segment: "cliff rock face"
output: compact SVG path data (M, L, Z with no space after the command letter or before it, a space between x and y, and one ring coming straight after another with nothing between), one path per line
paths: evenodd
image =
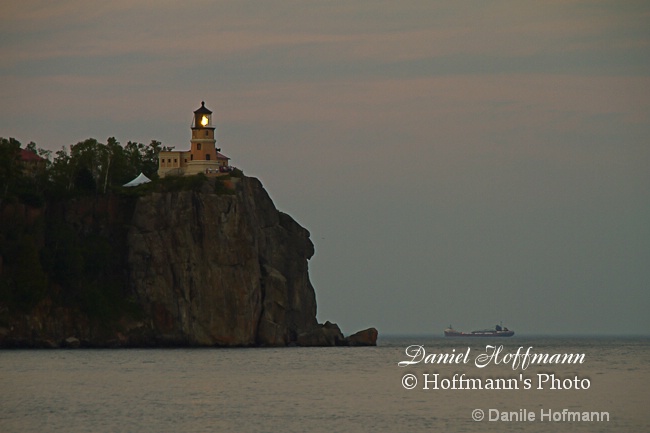
M315 251L308 232L289 216L277 210L258 179L242 177L223 182L213 179L180 191L150 192L137 197L115 196L81 199L52 206L24 227L27 232L43 232L42 238L30 236L34 261L38 256L47 258L39 291L32 291L35 304L25 301L18 305L32 305L29 311L14 311L1 300L13 298L8 288L0 298L0 347L153 346L222 346L349 345L337 326L328 322L322 326L317 323L315 293L308 276L308 261ZM0 280L8 281L21 270L0 254ZM6 208L3 221L26 221L20 212ZM376 332L362 342L352 339L352 344L375 344ZM32 229L41 220L42 231ZM74 277L65 269L76 269Z
M172 193L155 193L138 199L128 235L128 253L129 283L150 321L147 325L161 341L171 344L214 345L286 345L296 340L297 335L316 326L316 306L314 290L309 280L307 260L315 253L307 231L289 216L277 210L257 179L243 177L237 186L235 195L219 195L211 193L187 191Z

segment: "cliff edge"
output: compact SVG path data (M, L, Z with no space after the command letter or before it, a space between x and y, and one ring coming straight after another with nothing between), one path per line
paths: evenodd
M288 215L277 210L258 179L247 177L227 179L205 179L188 189L173 190L149 186L137 194L86 198L50 205L37 211L24 206L3 206L2 222L20 221L24 230L35 233L28 238L38 253L47 283L17 311L9 301L19 287L9 287L18 280L19 264L3 253L0 257L0 280L4 281L4 294L0 298L0 347L76 347L210 346L375 345L376 331L369 333L370 339L346 339L335 324L317 324L315 292L309 280L308 261L315 253L308 231ZM67 242L82 252L75 256L76 267L64 260L70 252L60 245ZM79 269L77 278L66 277L66 269ZM106 303L118 306L108 309ZM43 230L34 229L40 223Z

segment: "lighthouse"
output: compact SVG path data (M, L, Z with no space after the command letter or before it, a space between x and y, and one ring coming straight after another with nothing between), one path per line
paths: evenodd
M230 172L229 158L222 154L216 146L215 129L212 120L212 111L205 107L205 102L201 101L201 106L193 112L190 147L190 151L161 151L159 155L159 166L158 173L160 177L173 175L184 176L202 173L211 176Z

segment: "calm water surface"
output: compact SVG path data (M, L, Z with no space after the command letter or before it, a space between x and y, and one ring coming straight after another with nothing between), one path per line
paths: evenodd
M507 340L422 338L382 338L376 348L351 348L76 350L0 350L0 432L448 432L518 431L637 432L650 431L648 404L650 384L650 338L532 338L515 337ZM475 378L536 378L538 374L554 374L559 378L588 378L590 385L588 390L565 389L559 390L542 389L516 390L481 390L423 389L424 374L448 378L460 373ZM532 346L535 353L585 353L584 364L531 366L524 371L502 364L479 369L472 363L478 354L485 353L487 344L504 345L503 354ZM396 363L408 359L404 349L413 344L423 346L427 353L463 353L470 347L470 364L419 364L401 368ZM539 422L540 410L609 412L609 422ZM536 421L488 421L490 409L506 412L525 410L536 413ZM401 385L405 374L413 374L419 383L409 391ZM480 408L486 416L480 423L472 419L472 411Z

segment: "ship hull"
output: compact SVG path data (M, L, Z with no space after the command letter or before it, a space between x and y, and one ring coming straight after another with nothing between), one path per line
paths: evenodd
M511 337L514 335L514 331L510 331L478 332L474 332L468 333L456 331L447 331L447 329L444 333L445 337L489 337Z

